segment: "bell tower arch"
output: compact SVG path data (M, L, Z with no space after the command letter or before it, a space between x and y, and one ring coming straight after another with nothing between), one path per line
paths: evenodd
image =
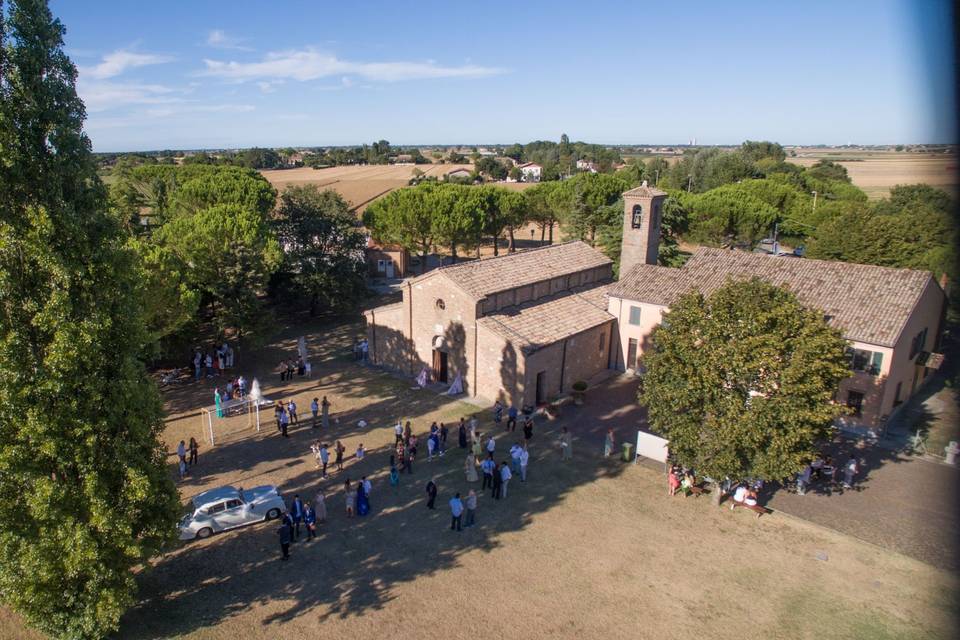
M658 189L649 187L645 180L641 186L623 193L624 208L623 232L619 273L622 278L637 264L657 264L663 201L666 199L667 193Z

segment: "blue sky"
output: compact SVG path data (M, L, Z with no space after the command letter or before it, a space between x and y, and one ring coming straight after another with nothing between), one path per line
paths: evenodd
M504 143L557 138L565 131L572 139L601 143L738 143L745 139L771 139L786 144L947 142L955 136L950 4L942 0L898 0L762 2L378 2L349 3L182 0L155 2L52 0L51 7L67 27L66 48L80 71L78 88L88 107L87 129L97 151L180 148L357 144L383 138L394 144Z

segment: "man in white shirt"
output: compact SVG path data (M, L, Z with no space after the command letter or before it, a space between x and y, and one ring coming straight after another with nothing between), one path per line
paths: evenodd
M489 455L495 453L495 448L496 444L493 435L488 438L486 445L486 449Z
M501 497L506 499L509 480L512 478L512 474L510 468L508 464L505 463L500 465L500 471L502 484L501 489Z
M394 427L395 433L395 444L402 442L403 438L403 427L402 423L399 419Z
M521 482L526 482L527 470L529 459L529 453L526 448L522 448L520 455L520 470Z
M522 449L518 442L512 446L510 450L511 459L512 463L512 469L513 473L519 473L520 461L520 456Z
M461 531L461 523L464 506L460 498L460 494L456 493L454 497L449 502L452 517L451 526L451 530Z
M363 477L361 480L363 487L367 497L369 498L372 488L372 483L367 477Z

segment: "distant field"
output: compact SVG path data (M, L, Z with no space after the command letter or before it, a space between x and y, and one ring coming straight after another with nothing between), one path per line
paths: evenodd
M416 168L428 175L438 177L456 168L472 169L472 165L446 165L387 165L345 166L320 169L305 168L281 170L265 170L261 172L279 191L290 185L314 184L336 190L360 213L375 199L393 190L407 185Z
M821 159L828 159L837 162L846 168L854 184L864 190L872 200L887 196L891 187L902 184L924 183L944 190L956 197L960 188L957 179L957 168L958 158L954 155L943 155L885 152L864 152L837 150L800 150L798 157L788 158L789 161L804 166L810 166Z

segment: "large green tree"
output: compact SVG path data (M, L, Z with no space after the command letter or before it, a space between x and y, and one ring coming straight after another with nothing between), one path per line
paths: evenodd
M172 251L183 264L189 265L187 276L193 288L202 294L202 301L209 306L218 332L222 334L229 330L236 330L239 339L263 327L262 301L259 296L265 292L269 278L282 261L280 247L266 221L256 212L236 204L223 204L204 209L193 214L180 216L167 223L154 234L156 242Z
M374 238L382 242L397 244L410 251L419 252L421 256L421 273L425 272L427 256L438 234L438 230L433 218L428 196L430 185L425 183L415 187L400 189L392 192L370 204L365 210L363 216L364 225L370 230Z
M136 254L127 248L123 231L107 205L105 190L97 178L88 140L82 132L84 108L75 91L76 69L61 49L64 29L42 0L14 0L0 7L0 298L0 598L41 630L61 638L100 638L116 629L121 615L134 601L135 584L131 569L142 564L174 534L179 505L158 438L162 428L162 403L139 358L148 340L143 321Z
M366 290L364 279L364 255L365 237L349 204L334 190L321 190L315 185L289 186L282 194L273 221L274 230L283 250L284 257L280 276L284 284L289 283L290 287L284 287L294 298L301 297L306 299L312 316L322 309L337 310L348 308L362 297Z
M839 382L849 374L845 352L846 344L839 332L826 324L821 311L803 307L789 290L755 279L747 281L730 281L707 297L693 291L676 302L652 334L651 347L643 356L645 373L639 399L647 408L651 427L670 441L669 450L678 462L716 480L754 478L778 480L798 472L814 455L816 446L827 436L833 420L843 412L833 399Z

